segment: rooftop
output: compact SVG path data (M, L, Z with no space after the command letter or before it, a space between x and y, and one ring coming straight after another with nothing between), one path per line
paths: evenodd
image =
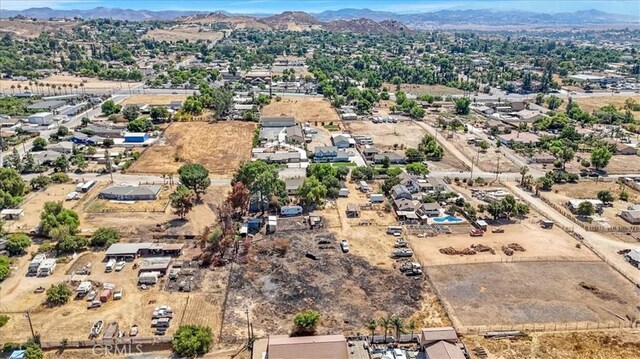
M286 336L270 336L268 344L268 358L273 359L348 359L348 353L346 339L343 335L324 335L322 336L290 337Z

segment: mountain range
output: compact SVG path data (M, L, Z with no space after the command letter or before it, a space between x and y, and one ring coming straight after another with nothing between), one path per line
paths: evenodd
M288 11L278 15L252 14L242 14L242 18L251 18L276 29L282 28L284 23L301 20L304 25L318 25L339 21L328 27L340 27L346 23L357 21L363 23L371 20L379 24L386 20L395 20L394 27L401 23L412 29L430 28L437 25L457 25L472 24L490 26L521 25L542 26L564 25L568 26L638 24L640 20L640 16L634 16L608 13L596 10L588 10L569 13L557 13L551 14L512 10L508 11L482 10L444 10L432 12L411 14L377 11L366 9L340 9L311 14L295 11ZM156 20L179 20L183 18L205 17L212 14L217 14L232 18L241 14L231 14L223 11L214 12L169 10L163 11L120 9L101 7L85 10L60 10L45 7L22 10L1 10L0 18L6 18L20 16L39 19L62 18L80 18L85 19L108 18L133 21Z

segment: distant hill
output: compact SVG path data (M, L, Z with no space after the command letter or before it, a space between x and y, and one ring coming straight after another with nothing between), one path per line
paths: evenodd
M371 20L380 25L384 20L391 20L403 24L412 29L425 29L440 25L453 27L461 25L474 24L490 27L511 26L559 26L618 25L623 24L636 25L640 24L640 18L637 14L627 15L614 14L593 10L550 14L521 11L467 10L446 10L423 13L403 14L365 9L341 9L312 14L295 11L288 11L275 15L256 14L252 15L240 15L224 12L182 11L176 10L158 11L119 9L101 7L85 10L58 10L46 8L32 8L20 11L4 10L0 14L2 18L21 16L40 19L59 18L80 18L84 19L109 18L134 21L155 20L183 20L189 22L225 22L244 25L235 26L263 28L260 24L272 29L318 28L341 29L348 32L351 25L355 28L373 28L378 27L361 19ZM381 25L384 29L389 26ZM329 24L336 21L340 22Z
M326 23L323 27L324 29L332 31L361 33L382 34L394 34L407 33L411 32L406 25L394 20L384 20L380 22L365 18L359 18L361 19L347 20L337 20Z

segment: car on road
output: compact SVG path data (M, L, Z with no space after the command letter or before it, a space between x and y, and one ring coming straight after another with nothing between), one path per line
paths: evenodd
M343 253L348 253L349 251L349 244L347 240L342 240L340 244L341 249Z

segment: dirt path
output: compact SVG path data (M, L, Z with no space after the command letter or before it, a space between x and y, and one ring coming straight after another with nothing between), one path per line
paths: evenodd
M533 196L519 187L514 183L504 183L511 191L550 219L558 223L567 228L573 228L574 231L584 237L584 242L590 246L597 254L605 259L607 263L630 279L635 285L640 285L640 271L632 266L624 260L623 256L619 255L617 251L628 248L628 244L616 241L605 237L597 233L584 230L538 198Z
M434 136L439 144L445 149L452 154L461 162L462 162L467 169L470 169L472 166L471 160L464 155L457 147L447 141L442 135L438 135L437 130L431 126L423 122L416 122L415 123L426 131L432 136Z

